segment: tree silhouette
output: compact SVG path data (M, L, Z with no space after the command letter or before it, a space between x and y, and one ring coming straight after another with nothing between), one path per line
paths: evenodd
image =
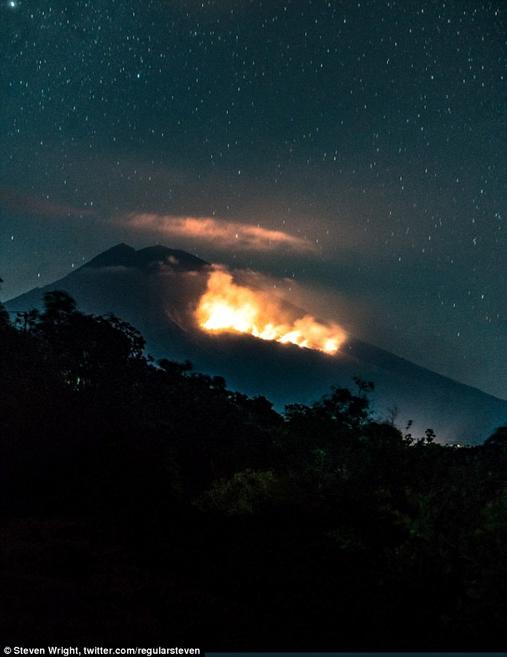
M7 312L4 306L0 300L0 328L7 326L9 322L9 317ZM3 281L0 277L0 289L3 282Z
M58 631L63 640L164 645L170 618L171 641L199 643L207 649L390 650L497 649L503 646L507 598L507 440L504 426L482 445L464 449L440 444L431 430L418 437L373 417L367 400L372 385L356 381L355 389L335 388L312 404L292 404L279 414L268 400L231 391L222 377L194 372L190 363L155 362L144 354L144 340L134 327L115 317L98 317L80 312L70 295L58 291L46 295L42 312L26 312L13 327L3 312L0 327L0 528L7 569L1 576L0 629L3 637L22 636L40 646Z

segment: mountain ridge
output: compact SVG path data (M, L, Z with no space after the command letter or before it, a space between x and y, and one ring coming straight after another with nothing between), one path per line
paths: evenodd
M88 268L108 267L117 266L132 266L142 268L157 263L179 267L198 269L210 265L207 262L185 251L177 249L173 249L160 244L146 247L137 250L126 243L122 242L99 254L83 265L79 269Z
M146 338L148 351L156 357L168 357L177 360L189 359L198 370L225 376L230 385L249 394L264 394L280 407L287 403L316 399L334 384L350 386L354 375L376 383L375 397L380 413L391 414L397 406L400 410L400 422L406 423L413 418L418 430L430 425L447 441L476 441L484 438L507 419L507 401L452 379L352 336L335 357L306 349L262 340L240 334L209 335L197 329L193 314L197 300L206 288L209 263L183 251L157 245L137 250L122 242L105 251L61 279L41 288L35 288L8 301L5 306L12 312L41 306L43 294L49 290L64 289L75 298L80 310L96 314L114 313L138 328Z

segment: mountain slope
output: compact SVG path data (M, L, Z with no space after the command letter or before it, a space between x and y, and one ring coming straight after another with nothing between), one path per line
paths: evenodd
M230 386L251 394L264 394L279 406L287 403L311 401L326 393L331 385L350 386L354 376L373 381L377 387L373 397L375 409L381 417L394 417L401 427L410 420L414 421L413 431L420 433L431 426L442 441L476 442L485 438L498 426L507 422L507 402L446 378L351 336L336 356L331 357L318 352L234 334L208 335L196 329L193 313L196 302L206 287L209 263L187 253L158 245L139 250L120 244L99 255L79 269L47 287L34 289L5 304L11 312L40 307L44 292L62 288L75 298L81 310L97 314L114 313L136 326L146 338L149 352L155 356L191 360L196 369L225 376Z

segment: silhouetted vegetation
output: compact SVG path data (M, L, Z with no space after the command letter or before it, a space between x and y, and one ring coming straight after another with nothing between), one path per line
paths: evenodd
M504 649L507 611L507 428L499 429L484 445L468 448L438 445L431 431L419 439L371 416L368 403L369 385L357 380L354 391L337 389L313 405L292 404L281 416L264 397L253 398L228 390L223 379L193 372L189 363L153 362L144 355L144 339L134 328L117 318L82 315L65 292L46 294L44 311L23 314L12 324L0 306L0 451L2 560L0 634L13 645L66 643L130 645L197 645L207 649Z

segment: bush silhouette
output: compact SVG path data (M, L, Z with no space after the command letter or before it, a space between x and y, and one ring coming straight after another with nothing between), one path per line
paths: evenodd
M439 444L431 431L418 439L372 417L368 401L371 384L355 381L356 391L337 388L311 405L293 404L280 415L264 397L254 398L229 390L223 378L194 372L190 363L154 362L144 354L144 340L135 328L115 317L98 317L81 313L66 292L46 294L43 312L24 313L13 325L0 307L0 503L7 570L2 577L1 628L4 638L44 644L58 630L59 640L123 644L177 641L209 649L389 650L498 649L502 646L507 605L507 471L506 428L499 429L483 446L460 449Z

